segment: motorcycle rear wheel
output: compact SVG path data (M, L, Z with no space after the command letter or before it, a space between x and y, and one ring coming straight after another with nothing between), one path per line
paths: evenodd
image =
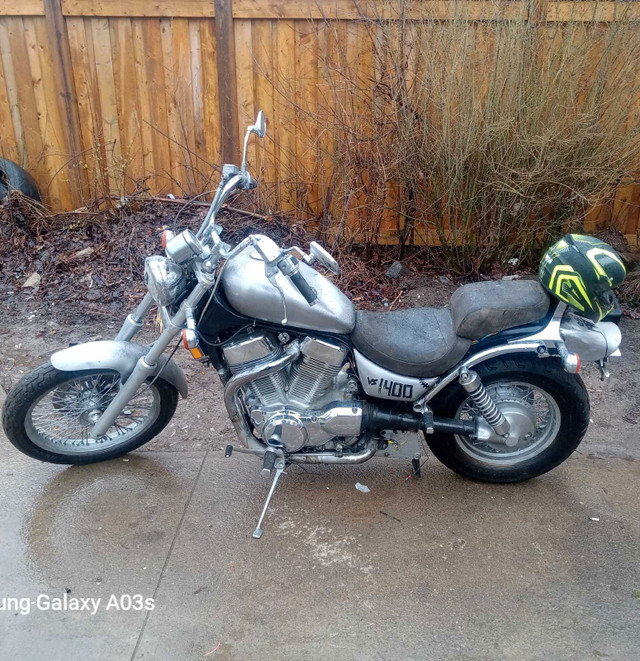
M171 419L177 406L178 392L173 386L161 378L149 379L140 389L105 435L95 440L89 437L90 429L118 390L120 383L119 373L109 370L59 371L47 362L26 375L9 393L3 407L2 418L4 431L10 442L24 454L45 462L63 464L88 464L119 457L143 445L161 432Z
M513 448L448 434L425 435L428 446L436 457L446 466L457 473L475 480L493 483L507 483L524 481L548 472L566 460L578 446L585 434L589 423L589 402L586 389L580 377L565 372L557 360L525 356L497 358L474 367L486 388L500 407L515 407L524 414L529 412L535 422L531 440L520 442ZM473 413L473 404L464 390L456 381L434 399L431 405L435 415L450 418L469 418Z

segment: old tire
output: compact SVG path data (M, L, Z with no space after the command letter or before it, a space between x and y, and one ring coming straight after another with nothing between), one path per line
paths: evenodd
M25 195L39 202L41 199L38 187L33 177L26 171L14 162L4 158L0 158L0 199L2 199L12 190L17 190L21 192Z
M28 373L9 393L2 409L2 421L5 434L11 443L19 450L30 457L51 463L80 465L112 459L125 454L143 445L160 433L171 419L177 406L178 392L173 386L161 378L157 378L148 389L152 404L149 414L138 427L132 426L130 433L115 436L113 443L104 441L89 443L76 442L71 447L61 444L59 450L46 434L40 434L34 424L33 418L36 407L51 394L53 404L51 408L56 408L55 396L72 397L77 396L69 384L82 383L90 379L111 379L117 384L120 376L115 372L107 370L92 370L68 372L56 370L49 362ZM63 420L57 424L62 427L67 423ZM87 421L86 425L89 430L91 425ZM64 402L57 407L67 406Z
M445 466L466 477L483 482L500 483L520 482L546 473L565 461L575 450L586 433L589 421L589 402L586 389L580 377L566 373L557 359L542 359L524 355L512 357L500 357L474 367L486 388L509 388L509 383L528 384L534 389L550 396L560 417L557 430L536 455L528 457L524 451L519 461L517 456L509 457L506 447L503 461L498 457L494 459L488 452L472 452L474 442L450 434L439 434L425 435L429 447L433 453ZM468 395L456 381L447 388L430 403L436 416L451 418L459 417Z

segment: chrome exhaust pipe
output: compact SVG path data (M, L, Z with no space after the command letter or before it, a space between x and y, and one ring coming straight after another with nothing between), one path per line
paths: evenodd
M300 347L298 342L294 341L286 347L284 353L276 359L264 365L259 365L230 377L225 386L224 393L224 403L237 435L241 443L248 448L258 450L264 450L264 446L252 433L241 409L237 394L242 387L254 379L267 376L285 367L294 361L300 354Z
M378 441L372 438L368 443L365 449L360 452L340 455L336 453L317 453L295 454L289 455L286 459L288 463L334 464L357 464L366 462L374 456L378 449Z

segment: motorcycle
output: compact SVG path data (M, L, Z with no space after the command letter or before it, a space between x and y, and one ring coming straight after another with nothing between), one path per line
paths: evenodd
M300 247L282 248L265 235L253 234L233 247L223 241L223 228L215 222L220 208L231 195L258 185L247 170L246 155L250 136L265 137L266 123L262 112L247 130L241 167L224 165L218 189L199 231L163 232L164 254L147 257L143 274L148 292L111 341L96 341L64 348L21 380L8 395L2 412L6 436L22 453L50 463L83 464L114 458L136 449L160 433L173 416L180 396L187 398L186 377L166 351L177 339L197 361L214 367L224 387L224 402L240 445L226 445L226 458L237 452L255 454L272 483L252 537L261 538L264 515L288 464L359 464L376 456L411 461L414 476L420 476L423 435L432 453L450 469L470 478L490 482L515 482L541 475L565 461L584 437L589 421L589 397L578 374L581 359L596 362L605 376L609 356L619 356L620 332L616 324L605 321L593 323L575 314L566 303L549 295L537 281L517 280L468 284L456 290L447 309L421 308L384 312L359 311L317 267L339 275L339 263L315 241L306 254ZM163 332L146 347L131 341L154 305L162 318Z

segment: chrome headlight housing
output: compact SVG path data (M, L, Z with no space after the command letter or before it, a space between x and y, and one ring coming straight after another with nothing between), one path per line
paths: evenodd
M186 276L184 270L180 265L165 257L159 256L152 256L145 259L144 280L148 290L157 304L161 306L168 306L176 302L185 290L187 285Z

